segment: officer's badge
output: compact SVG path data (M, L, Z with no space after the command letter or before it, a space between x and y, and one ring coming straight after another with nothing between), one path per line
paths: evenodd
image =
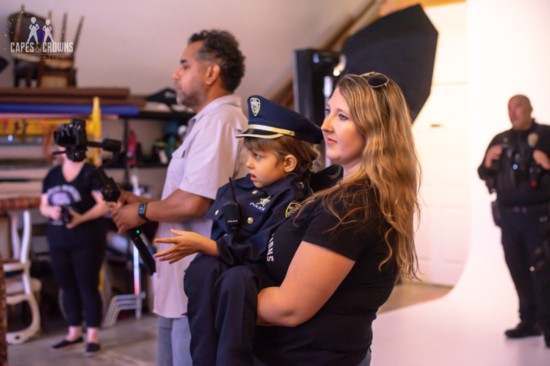
M527 137L527 139L529 147L534 148L535 148L536 145L538 141L539 136L538 135L536 132L531 132Z
M260 110L261 105L260 104L260 99L255 97L254 98L250 98L250 107L254 116L257 116Z
M256 204L263 207L265 207L270 201L270 196L267 197L259 199L261 200Z
M301 206L302 205L298 202L296 201L291 201L287 207L285 213L285 218L287 218L294 214Z
M270 196L264 198L260 198L258 202L249 202L249 205L263 212L265 212L266 208L266 204L267 206L270 202Z

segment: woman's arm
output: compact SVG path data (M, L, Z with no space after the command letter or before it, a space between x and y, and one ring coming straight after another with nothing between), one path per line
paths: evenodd
M61 208L57 206L51 206L48 202L48 197L47 193L43 193L41 196L41 200L39 210L40 212L43 216L48 217L54 220L59 220L61 217Z
M351 270L355 261L323 247L302 241L291 263L285 278L280 287L271 287L263 289L258 295L258 323L265 324L292 327L302 324L314 316L333 294Z
M93 220L103 216L109 211L109 209L103 198L102 194L97 191L92 191L92 195L97 203L82 215L72 209L70 210L72 217L72 219L70 223L66 225L69 230L85 222Z

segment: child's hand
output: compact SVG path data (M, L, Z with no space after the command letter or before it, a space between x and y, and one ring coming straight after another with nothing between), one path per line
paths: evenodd
M170 264L174 263L189 255L197 253L201 247L198 243L197 237L203 237L198 234L191 232L171 229L171 232L179 236L168 238L158 238L153 241L156 243L160 243L175 244L170 248L157 253L153 256L161 261L169 261Z
M168 238L159 238L155 239L154 243L162 243L175 244L171 248L157 253L153 255L161 261L169 261L170 264L174 263L189 255L199 252L212 256L217 256L218 252L216 242L209 238L193 232L171 229L171 232L179 236Z

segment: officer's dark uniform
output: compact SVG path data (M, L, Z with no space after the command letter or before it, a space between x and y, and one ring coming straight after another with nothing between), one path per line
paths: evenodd
M550 171L545 170L536 164L532 157L534 148L541 150L550 157L550 126L534 123L529 130L507 130L494 137L489 147L499 144L503 146L503 151L499 160L493 162L490 168L486 168L483 161L477 170L481 179L485 180L490 191L497 194L496 202L498 207L494 208L495 221L499 222L502 232L502 241L506 262L519 297L519 312L521 323L534 325L538 324L550 333L550 266L537 266L537 271L531 272L535 267L535 252L548 238L541 221L547 218L550 211Z
M212 237L216 242L219 254L218 258L199 254L188 267L184 278L185 290L188 297L188 315L191 331L191 352L194 365L238 365L251 364L253 339L256 320L256 301L259 290L271 284L264 270L265 261L269 259L268 242L274 230L300 207L300 202L310 194L309 182L293 173L266 187L256 188L248 176L229 183L220 188L207 216L213 220ZM258 96L251 96L249 100L249 127L240 137L275 138L286 135L313 143L319 143L322 139L321 129L298 114ZM225 208L229 206L238 206L237 220L234 210Z

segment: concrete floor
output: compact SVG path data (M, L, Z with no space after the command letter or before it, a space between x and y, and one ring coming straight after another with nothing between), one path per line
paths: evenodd
M153 315L146 314L139 320L135 320L133 311L125 311L114 326L101 331L102 351L94 357L84 357L84 345L69 351L51 352L50 346L63 338L66 330L62 320L58 317L50 317L44 320L47 331L40 334L24 344L8 346L8 360L10 366L65 366L69 365L88 366L98 365L121 366L136 366L155 365L156 355L157 318ZM444 295L451 289L446 287L412 283L406 283L397 286L386 304L381 308L380 312L386 312L414 304L435 299Z
M155 365L156 355L157 318L152 315L145 315L139 320L132 318L119 320L114 326L101 331L101 343L102 349L99 354L92 357L86 357L84 353L85 349L85 342L67 351L58 351L54 352L50 350L51 345L61 340L65 335L66 329L61 322L56 321L55 329L50 329L47 334L41 334L25 343L20 345L8 345L8 362L10 366L68 366L72 365L85 366L101 365L118 366L127 365L138 366Z

